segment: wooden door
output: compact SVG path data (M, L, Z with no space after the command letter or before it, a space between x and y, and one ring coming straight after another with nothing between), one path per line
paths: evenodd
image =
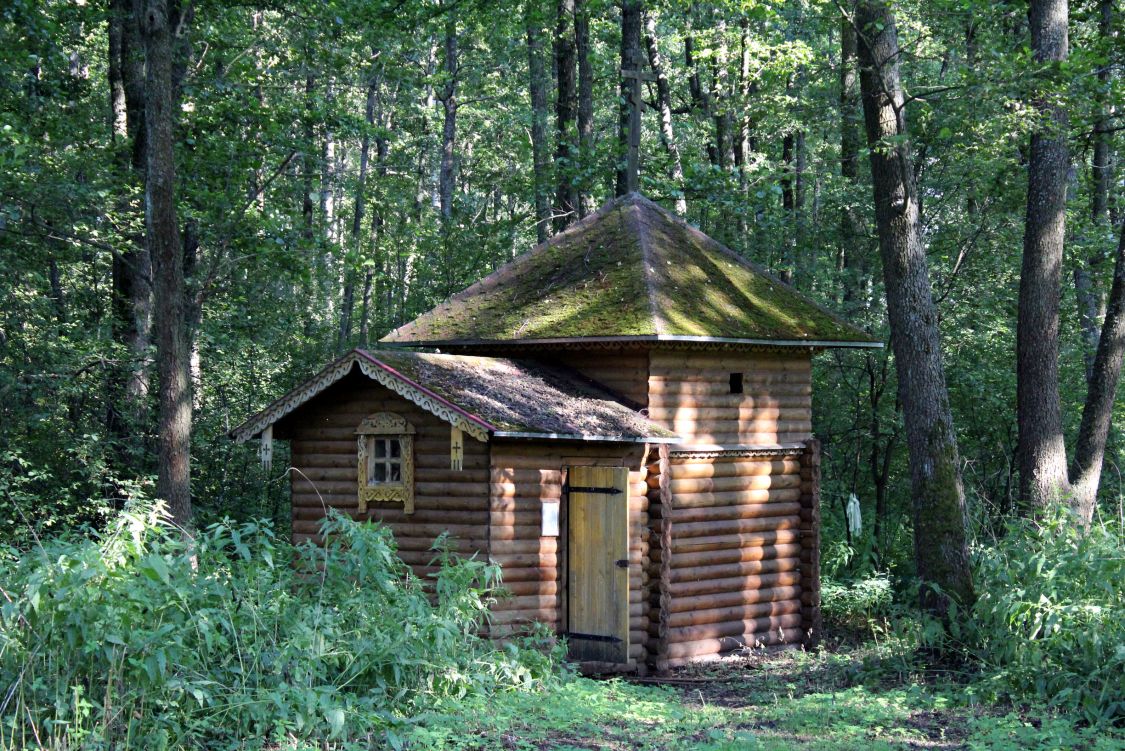
M627 663L629 650L628 487L628 469L623 467L572 466L568 470L568 638L570 658L574 660Z

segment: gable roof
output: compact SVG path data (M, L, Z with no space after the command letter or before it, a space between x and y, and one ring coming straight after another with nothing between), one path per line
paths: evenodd
M816 346L882 346L876 340L643 196L634 193L616 200L409 323L391 332L382 342L433 346L490 342L613 339L664 341L729 341L756 344Z
M298 386L230 432L239 443L250 439L356 370L482 442L494 437L664 443L678 442L676 435L615 400L615 396L573 373L536 364L500 358L378 350L370 351L355 349L330 364L314 377Z

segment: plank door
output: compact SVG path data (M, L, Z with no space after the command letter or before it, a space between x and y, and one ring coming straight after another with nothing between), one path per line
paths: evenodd
M568 633L569 655L572 660L623 663L628 661L629 644L628 491L628 469L623 467L572 466L568 468Z

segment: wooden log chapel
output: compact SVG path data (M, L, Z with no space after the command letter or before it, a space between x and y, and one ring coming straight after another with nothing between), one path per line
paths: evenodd
M291 443L293 538L314 538L326 505L392 528L403 559L424 576L435 536L448 531L458 551L500 563L507 592L494 606L489 633L501 638L539 620L567 637L571 657L596 668L646 671L709 659L754 645L807 644L817 638L819 615L819 449L811 431L811 355L826 347L876 347L880 344L660 207L634 193L608 205L383 339L379 349L353 350L231 432L239 442L260 437L265 455L276 438Z

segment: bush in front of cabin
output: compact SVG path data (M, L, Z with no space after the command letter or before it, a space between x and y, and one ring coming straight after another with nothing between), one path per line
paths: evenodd
M255 747L313 738L341 743L387 738L395 746L396 730L454 699L512 689L534 689L552 678L558 655L524 641L502 647L478 636L500 574L497 567L437 549L433 585L424 586L398 558L390 530L333 514L321 528L326 544L293 546L276 539L268 524L223 522L209 526L189 540L173 527L159 505L126 509L103 537L96 540L50 541L26 553L7 552L0 564L0 747L108 748Z

